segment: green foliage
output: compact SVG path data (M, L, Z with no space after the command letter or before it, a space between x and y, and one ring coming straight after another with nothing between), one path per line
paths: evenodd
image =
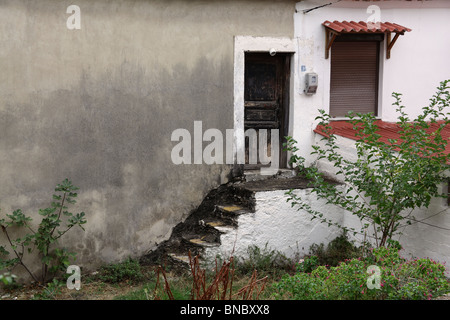
M440 83L435 95L430 100L430 105L422 109L422 114L412 121L405 112L401 100L401 94L393 93L395 107L398 114L399 139L389 139L387 143L380 140L376 117L372 114L359 114L349 113L348 117L358 138L356 142L356 160L345 159L330 125L330 117L322 110L317 118L324 129L323 145L314 145L312 154L316 154L318 160L326 160L336 168L338 179L344 182L344 186L328 181L316 167L304 167L305 159L295 154L298 150L295 139L288 137L284 147L292 153L291 161L306 178L310 179L312 190L318 197L347 211L358 217L362 223L361 230L344 227L315 210L292 191L288 192L288 201L294 206L311 214L313 219L318 219L324 223L341 228L346 232L359 233L365 236L374 238L377 246L386 246L389 239L399 232L400 228L405 227L413 221L412 213L415 208L427 208L432 198L439 197L447 197L438 188L439 184L446 180L442 172L448 171L450 155L444 152L448 141L442 135L442 129L450 123L446 109L450 101L449 89L450 79Z
M0 269L11 269L20 264L33 278L37 282L42 284L46 283L49 273L54 274L59 271L65 271L71 258L75 258L75 254L68 251L64 248L53 248L57 243L58 239L73 227L78 226L84 230L83 225L88 221L86 221L84 212L74 214L68 210L68 204L75 204L76 192L79 188L72 185L71 181L65 179L62 183L57 185L53 197L53 201L50 207L39 210L39 215L42 217L37 230L34 230L31 225L32 218L25 215L21 209L16 210L11 214L6 214L6 218L0 219L0 225L14 255L10 258L10 253L5 246L0 246ZM26 253L31 254L36 248L42 264L42 273L39 278L33 273L29 269L24 262L24 256ZM10 229L24 229L28 231L24 236L12 239Z
M450 287L446 277L444 266L430 259L423 259L407 260L401 257L397 249L381 247L373 250L373 258L355 258L344 261L335 267L318 266L311 273L298 272L293 276L285 275L280 282L274 285L276 292L275 297L279 299L320 300L369 300L388 299L392 300L409 299L419 300L428 299L441 295L450 291ZM367 271L372 264L380 268L380 288L369 289L367 282L372 275Z
M156 280L152 280L144 285L138 289L122 295L116 296L113 300L157 300L155 299L164 300L170 300L169 296L164 290L158 289L156 284ZM191 296L192 284L192 280L190 279L177 278L171 280L171 291L174 300L190 300Z
M296 270L297 272L308 273L312 272L315 269L320 265L319 263L319 259L317 256L313 255L311 256L305 257L304 259L300 260L299 264L297 265Z
M135 283L140 281L144 278L139 261L129 258L121 263L113 264L109 264L101 267L97 276L96 277L98 280L109 283L117 283L128 280Z
M236 266L236 272L239 272L241 274L251 274L255 270L257 270L260 276L265 275L278 276L282 274L287 271L291 271L293 262L280 252L276 250L272 250L268 248L267 243L263 249L255 245L249 246L247 250L249 257L237 259Z
M348 259L361 257L367 254L364 246L357 247L354 243L350 241L345 233L330 241L330 242L326 247L323 243L311 245L309 251L309 258L308 263L315 262L316 266L321 265L332 266L336 266L342 261ZM306 270L313 270L305 265ZM307 260L305 258L304 264Z
M65 283L60 281L55 278L52 281L46 284L41 292L34 295L33 300L55 300L60 293L61 295L61 290L65 285Z
M6 272L2 274L0 274L0 283L7 287L12 286L14 286L16 282L15 283L15 279L18 277L15 275L10 273L10 272Z

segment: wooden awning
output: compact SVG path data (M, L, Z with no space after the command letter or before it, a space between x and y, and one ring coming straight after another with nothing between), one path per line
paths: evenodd
M328 20L322 23L325 27L326 34L325 57L327 60L329 56L329 51L336 37L343 34L386 34L387 38L386 57L388 60L390 57L390 51L400 35L402 35L406 32L410 32L411 29L397 24L388 22L368 23L362 21L358 22L352 21L336 21L330 22ZM391 36L392 33L396 33L394 37Z

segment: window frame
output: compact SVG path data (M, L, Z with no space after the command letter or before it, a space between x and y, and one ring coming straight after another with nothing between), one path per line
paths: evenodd
M342 34L337 37L333 42L377 42L377 55L376 76L375 85L376 83L375 94L375 107L374 114L376 118L381 118L381 109L380 104L381 92L380 90L382 86L381 82L382 76L382 69L384 62L383 56L384 48L385 34L383 33L364 34L358 33L345 33L347 34ZM333 51L331 47L330 49L331 52L330 57L329 91L329 95L328 99L329 105L329 113L331 117L330 120L338 120L349 119L345 116L333 116L331 103L332 97L331 87L332 71L332 67Z

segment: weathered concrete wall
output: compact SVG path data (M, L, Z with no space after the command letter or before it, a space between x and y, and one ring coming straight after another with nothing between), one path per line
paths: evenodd
M174 165L171 161L171 132L177 128L185 128L192 132L195 119L203 121L203 129L212 128L223 130L233 127L233 38L238 35L293 37L293 1L159 1L127 0L117 1L95 0L63 1L43 0L29 1L5 0L0 3L0 199L2 212L7 213L18 207L37 219L37 209L49 206L54 186L68 176L80 189L78 202L74 210L87 212L86 232L71 230L63 244L78 253L77 263L87 267L142 254L169 236L172 227L184 219L210 189L227 180L230 169L228 165ZM81 10L81 30L70 30L66 28L67 6L77 4Z

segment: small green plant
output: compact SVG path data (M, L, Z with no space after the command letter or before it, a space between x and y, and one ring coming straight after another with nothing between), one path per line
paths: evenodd
M45 285L40 293L34 295L33 300L55 300L60 293L61 295L61 290L65 285L64 283L55 278L50 282L49 282Z
M317 256L313 255L305 258L301 260L297 266L296 271L298 272L309 273L319 266L319 260Z
M310 273L317 267L321 265L324 266L336 266L341 262L345 260L367 256L368 247L366 248L367 245L359 247L349 240L345 232L331 241L325 247L324 243L316 244L312 244L309 250L309 254L300 261L296 268L298 272Z
M101 267L96 277L99 280L108 283L118 283L124 281L130 281L136 283L143 280L144 276L140 265L138 261L130 258L129 258L124 261L119 263L113 264L109 264Z
M74 186L70 180L66 179L61 183L56 186L51 206L45 209L39 209L39 215L43 217L36 231L31 224L32 218L25 215L21 209L17 209L11 214L6 214L6 218L0 219L0 226L13 253L13 257L10 257L10 253L5 246L0 246L0 269L8 269L10 270L19 265L23 267L31 276L34 280L42 285L46 283L49 274L55 274L59 271L65 271L69 263L70 258L75 258L75 253L70 252L64 248L54 248L61 237L74 227L77 226L84 230L83 225L86 221L84 212L74 214L68 210L68 205L76 203L75 199L77 195L76 191L80 188ZM32 254L36 249L42 265L40 278L34 274L24 262L25 253ZM25 229L29 232L21 237L12 238L12 231ZM65 217L65 224L62 217Z
M15 285L17 276L13 274L9 273L11 272L5 272L7 273L0 274L0 282L6 287L14 286Z
M366 253L364 252L365 246L358 247L352 242L348 238L345 232L343 234L337 237L331 241L326 247L323 243L319 244L314 244L310 246L310 255L316 256L318 261L318 265L325 265L334 266L338 265L342 261L348 259L361 257Z
M282 253L276 250L272 250L268 248L268 244L266 244L264 248L261 249L260 247L254 245L247 247L248 257L244 258L237 259L236 266L236 272L239 272L241 274L251 274L252 270L257 270L260 275L267 275L276 276L282 274L287 271L292 271L293 262Z
M411 299L416 300L431 299L450 291L450 287L445 272L445 266L430 259L421 259L407 260L401 257L396 247L380 247L373 250L373 256L365 258L355 258L346 260L334 267L318 266L309 273L299 272L292 276L286 275L274 286L276 291L275 297L279 299L320 300L379 300L383 299L396 300ZM368 280L373 275L369 272L369 267L379 267L379 287L371 289L368 285Z

